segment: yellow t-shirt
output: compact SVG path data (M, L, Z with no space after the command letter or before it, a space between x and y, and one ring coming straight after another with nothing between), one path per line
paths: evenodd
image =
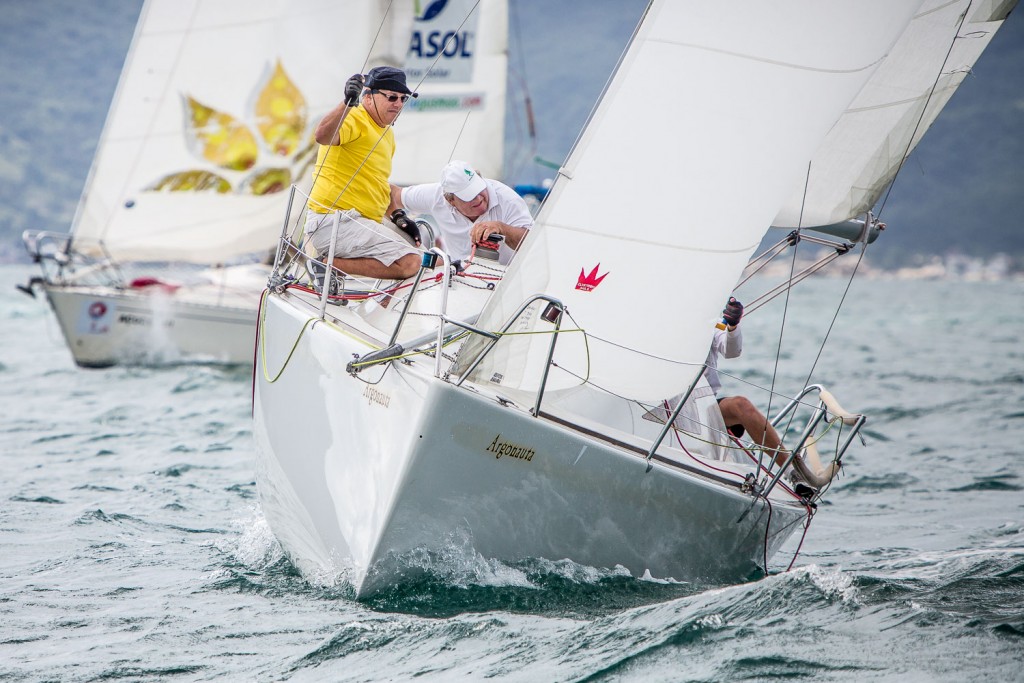
M337 210L355 209L365 217L380 222L390 202L390 190L389 183L395 146L394 136L391 128L384 129L378 126L361 106L349 112L339 132L340 145L320 145L313 172L314 184L310 195L309 208L316 213L327 213Z

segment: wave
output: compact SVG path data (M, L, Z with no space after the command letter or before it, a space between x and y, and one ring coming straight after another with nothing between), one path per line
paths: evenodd
M1018 479L1017 475L1007 473L983 477L976 477L974 482L950 490L954 492L982 491L989 492L1018 491L1022 490L1022 486L1012 482Z
M297 575L274 544L257 538L268 530L251 528L250 543L237 549L263 570L243 581L237 576L212 589L292 592L296 600L343 601L342 621L312 647L270 674L301 680L318 679L344 662L348 676L369 680L380 670L397 679L418 677L430 679L498 677L509 680L760 680L783 677L841 680L912 678L938 680L951 671L979 670L1013 677L1006 653L1017 651L1024 629L1024 533L1019 525L1006 525L982 548L917 553L907 550L874 559L870 571L811 565L741 585L711 587L636 579L621 569L601 570L568 562L525 561L508 565L449 550L449 563L365 602L354 603L352 591L314 587ZM873 651L881 631L892 646L881 664Z

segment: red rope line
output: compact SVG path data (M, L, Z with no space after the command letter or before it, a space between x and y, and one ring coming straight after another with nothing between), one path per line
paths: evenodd
M697 457L690 452L682 442L679 434L679 430L673 430L680 449L696 462L711 470L738 478L745 478L738 473L715 467ZM757 463L758 459L735 437L730 434L730 436L739 449L743 451L753 463ZM786 484L780 479L779 484L783 489L799 501L803 501L803 498L799 496ZM762 474L770 474L769 470L764 465L760 465L759 469ZM663 401L664 408L671 414L667 401Z
M807 509L807 515L802 535L796 551L786 570L786 572L790 571L795 563L801 551L803 543L808 532L810 524L813 518L813 512L810 507L811 506L805 504L805 508Z
M778 483L788 493L804 505L806 513L806 519L798 546L786 570L787 573L792 569L802 549L813 515L813 510L805 499L797 494L786 484L780 479ZM693 460L705 467L714 471L739 478L739 473L717 468L698 458L689 451L682 442L678 430L673 430L680 449ZM773 507L770 499L765 495L764 498L768 512L768 519L766 525L763 546L763 560L764 572L768 573L768 556L767 552L773 511ZM730 434L731 438L744 453L756 464L758 459L734 436ZM770 471L763 465L759 465L759 470L767 475ZM667 401L662 404L671 416Z

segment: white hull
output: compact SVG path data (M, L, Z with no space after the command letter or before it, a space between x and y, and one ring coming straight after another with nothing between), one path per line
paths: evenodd
M735 476L724 476L691 460L682 465L681 453L663 446L648 472L641 436L625 434L616 445L614 428L602 439L548 417L534 418L526 406L504 405L484 388L456 385L435 376L433 358L381 365L352 376L344 369L350 359L371 349L353 333L360 320L348 309L329 309L334 325L307 322L318 315L312 297L290 292L268 296L257 358L254 416L258 455L257 482L264 515L294 564L309 578L347 576L361 597L395 581L397 572L409 570L402 557L413 551L442 551L456 539L467 539L483 557L512 562L528 558L567 559L593 567L625 566L635 576L716 582L740 581L757 574L804 518L805 508L778 486L770 507L740 490L744 466L715 461L718 471L733 469ZM660 425L640 420L653 438Z
M116 365L155 365L188 362L203 362L229 364L247 364L252 362L257 312L263 284L270 269L257 266L238 267L246 281L229 287L215 283L191 284L172 289L158 285L130 288L101 285L80 285L58 282L45 282L43 287L75 362L82 367L106 367Z

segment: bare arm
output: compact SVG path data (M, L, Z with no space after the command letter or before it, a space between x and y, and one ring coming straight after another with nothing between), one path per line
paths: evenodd
M318 143L322 145L340 145L340 137L339 133L342 121L344 120L349 108L344 101L343 101L322 118L317 127L315 133L315 138Z
M401 198L402 188L394 184L390 184L390 202L386 212L386 215L390 216L395 210L405 208Z
M518 248L522 240L529 231L525 228L513 226L499 221L483 221L474 224L471 229L470 237L472 242L478 242L486 239L489 234L498 233L504 236L506 244L514 250Z

